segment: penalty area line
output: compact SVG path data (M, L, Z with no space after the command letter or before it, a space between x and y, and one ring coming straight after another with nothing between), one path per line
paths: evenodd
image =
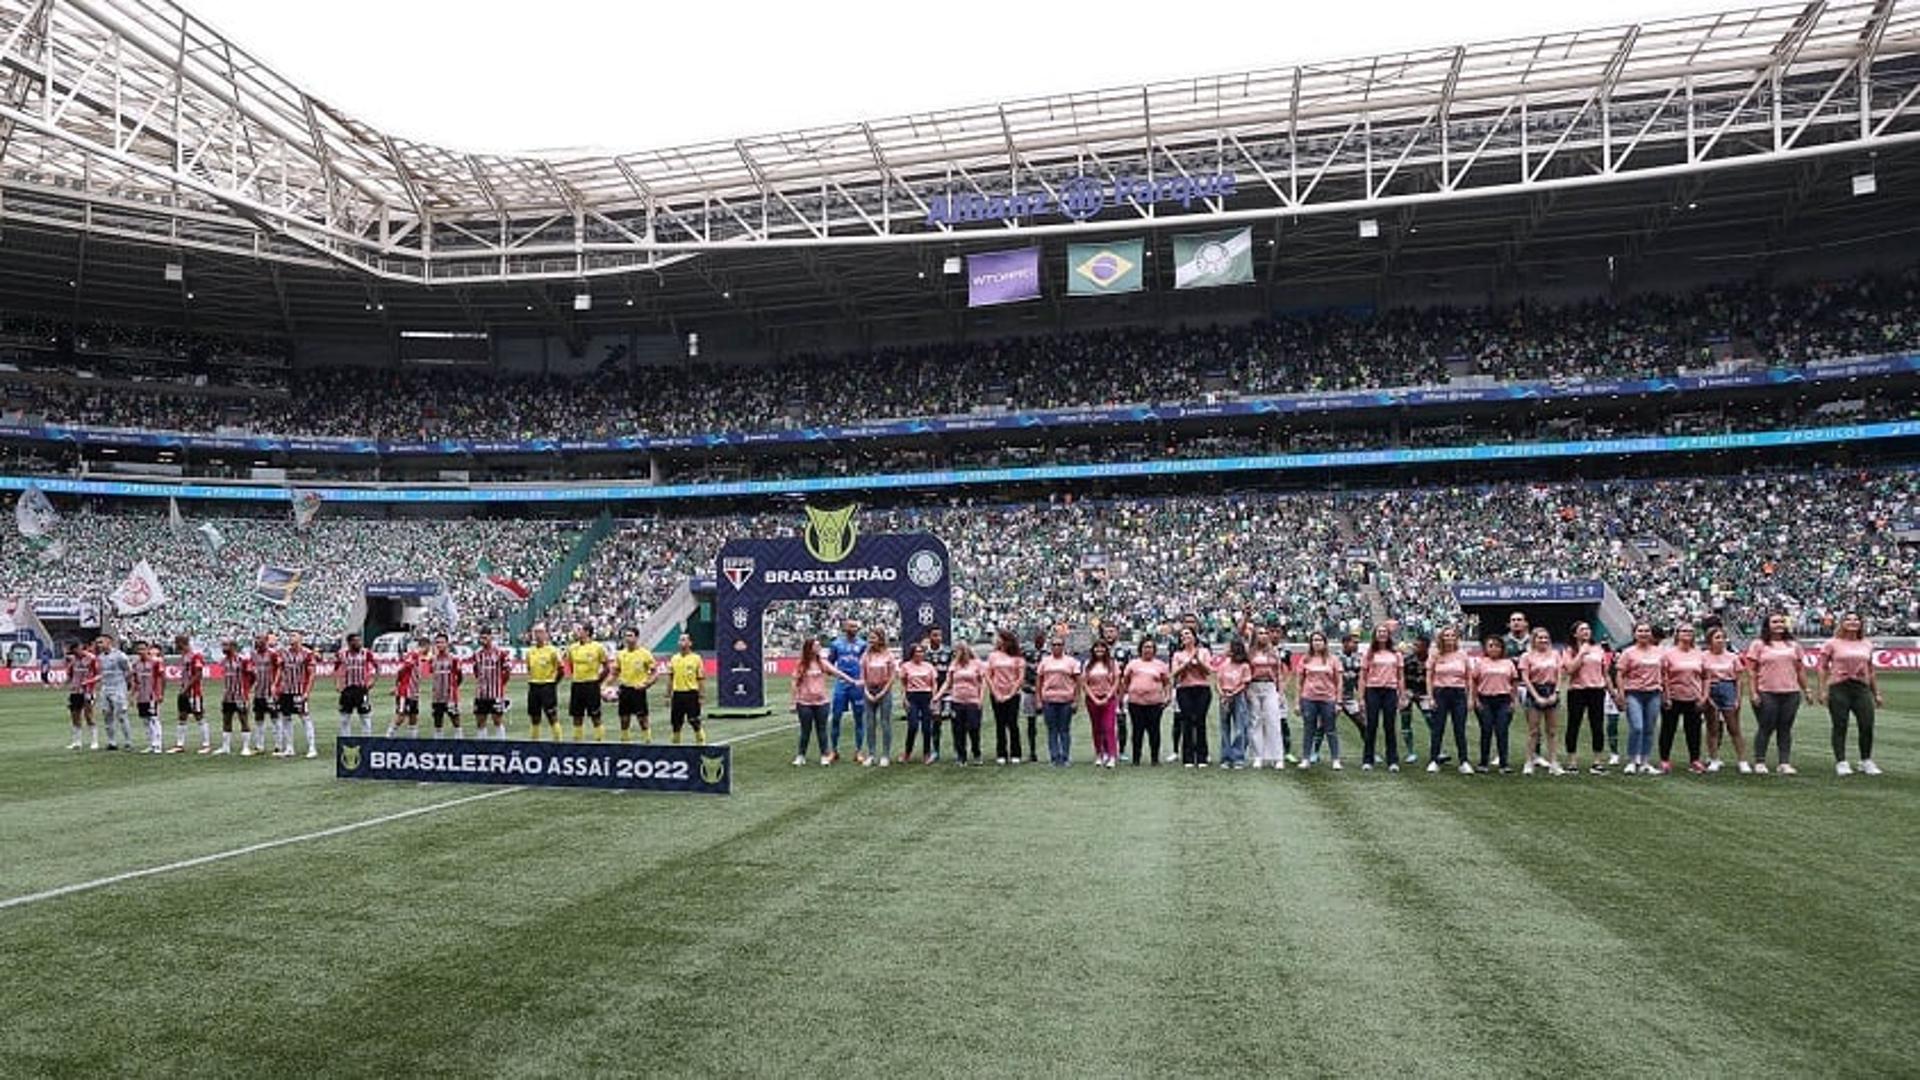
M295 844L325 839L525 790L518 787L500 788L299 835L255 843L234 849L126 872L30 894L0 900L0 911L98 889L125 882L189 869Z

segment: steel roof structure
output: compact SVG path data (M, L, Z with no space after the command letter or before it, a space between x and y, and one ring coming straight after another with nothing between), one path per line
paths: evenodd
M1815 0L1664 21L1013 101L668 149L620 154L477 155L391 136L300 89L181 7L163 0L0 0L0 228L29 230L36 276L99 277L102 258L153 266L156 249L233 277L233 308L277 313L281 330L298 327L309 291L321 323L395 299L452 322L569 321L553 298L589 283L660 318L732 311L755 317L859 318L895 301L926 306L940 255L967 247L1229 222L1272 223L1290 266L1273 277L1418 271L1423 245L1410 223L1432 221L1438 265L1508 260L1562 228L1589 237L1642 236L1694 227L1674 219L1709 182L1732 195L1721 233L1751 238L1756 222L1778 243L1796 215L1828 198L1835 177L1868 167L1899 176L1920 154L1920 16L1914 0ZM1180 204L1121 196L1094 212L997 215L994 200L1061 208L1086 186L1158 181L1164 188L1227 174L1232 189ZM1336 242L1358 217L1387 221L1386 255ZM990 205L984 220L953 222L939 211L959 199ZM1500 252L1461 255L1490 236ZM1869 212L1857 227L1884 230Z

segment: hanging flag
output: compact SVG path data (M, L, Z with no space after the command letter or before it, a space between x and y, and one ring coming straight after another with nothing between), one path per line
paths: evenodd
M969 288L968 307L988 306L1034 299L1040 297L1039 247L968 255L966 261Z
M1070 295L1102 295L1137 292L1143 288L1144 242L1137 239L1105 244L1074 244L1067 247L1068 289Z
M210 554L218 554L225 546L224 537L218 528L211 522L204 522L194 530L203 545Z
M1178 235L1174 236L1175 284L1176 289L1203 288L1248 283L1253 280L1251 227L1235 231Z
M169 530L175 537L184 537L188 531L187 525L181 512L176 498L169 496Z
M21 535L32 538L45 536L59 523L60 517L43 491L36 486L29 486L21 493L16 502L16 525Z
M518 603L525 603L530 599L532 592L530 587L509 575L496 570L489 560L482 556L475 566L475 573L482 584Z
M288 606L304 575L304 569L263 564L258 568L254 589L256 596L268 603L283 607Z
M321 507L322 497L316 492L308 490L294 490L290 492L292 504L293 519L297 528L304 529L308 527L317 515Z
M148 560L138 561L128 576L111 594L110 599L116 614L124 616L142 614L167 603L167 596Z

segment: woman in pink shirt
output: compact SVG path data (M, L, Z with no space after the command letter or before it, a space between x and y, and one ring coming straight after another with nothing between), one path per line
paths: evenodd
M1650 763L1655 726L1661 713L1663 677L1662 651L1657 644L1651 624L1642 621L1635 626L1633 645L1619 652L1614 663L1615 690L1623 701L1628 723L1627 762L1623 770L1628 776L1637 773L1652 775L1655 771Z
M1570 768L1577 771L1579 767L1579 739L1583 723L1590 725L1593 757L1592 773L1603 774L1606 768L1601 759L1604 748L1603 725L1608 687L1606 650L1593 640L1591 626L1583 621L1575 623L1572 629L1572 643L1563 663L1566 680L1567 726L1566 749L1571 761Z
M1445 758L1442 751L1443 735L1451 725L1459 772L1464 775L1473 773L1467 750L1466 722L1469 709L1469 685L1472 661L1462 648L1458 630L1448 626L1440 631L1428 661L1428 684L1433 706L1428 712L1430 739L1428 773L1438 773Z
M1194 629L1187 627L1181 630L1178 648L1173 656L1171 666L1175 686L1176 724L1176 742L1184 766L1206 768L1209 757L1206 733L1206 719L1212 703L1210 682L1212 659L1210 652L1199 644Z
M1555 777L1565 772L1559 761L1559 729L1560 681L1564 664L1561 654L1554 648L1549 631L1543 627L1532 629L1527 650L1517 659L1521 680L1519 687L1524 702L1527 727L1527 748L1539 747L1540 752L1529 757L1522 770L1523 775L1532 775L1536 767L1546 768ZM1549 760L1545 755L1550 752L1554 756Z
M867 743L862 764L870 766L876 763L883 768L890 765L892 733L892 688L899 671L899 660L887 645L885 632L877 628L869 629L867 648L861 656L861 677L867 713L866 735Z
M1395 722L1405 690L1404 661L1393 639L1391 628L1385 625L1374 628L1361 668L1359 680L1364 711L1362 771L1372 771L1375 759L1375 750L1380 730L1384 726L1388 772L1398 773L1400 756Z
M975 657L968 643L961 641L953 645L952 660L947 675L936 693L936 698L950 701L952 712L952 728L957 765L982 765L980 732L987 666Z
M1289 656L1275 641L1278 631L1262 628L1254 631L1253 642L1249 655L1253 681L1248 693L1251 712L1249 742L1255 770L1269 765L1282 769L1290 755L1290 733L1287 721L1287 701L1282 689L1289 671Z
M1171 674L1168 665L1157 657L1157 644L1151 636L1139 639L1137 656L1126 664L1122 674L1125 701L1133 733L1132 762L1136 767L1141 764L1143 741L1149 754L1147 759L1152 766L1160 765L1161 721L1172 692Z
M1022 755L1018 719L1021 691L1026 672L1026 665L1017 636L1010 630L1002 629L997 634L995 649L986 662L986 680L996 725L995 740L997 765L1018 764Z
M1808 690L1806 670L1801 649L1794 640L1785 614L1775 614L1768 617L1761 637L1750 645L1744 657L1752 676L1752 704L1757 724L1755 773L1765 775L1768 770L1766 759L1769 742L1777 737L1779 747L1778 768L1781 775L1792 776L1798 772L1791 763L1792 729L1802 700Z
M1341 661L1330 653L1324 633L1315 632L1309 636L1308 652L1300 664L1298 696L1303 727L1303 740L1310 746L1315 733L1324 737L1333 771L1341 770L1339 738L1336 722L1339 701L1343 699L1344 675ZM1316 755L1308 752L1299 763L1300 770L1307 770L1316 762Z
M1827 705L1832 726L1832 743L1838 776L1849 776L1852 771L1846 759L1849 716L1857 723L1861 758L1859 772L1877 777L1882 771L1873 760L1875 706L1884 704L1872 663L1872 644L1864 635L1864 622L1858 614L1850 613L1842 617L1837 634L1823 644L1818 655L1819 690L1816 699Z
M898 679L907 703L906 712L908 726L907 741L902 763L911 763L917 733L923 745L928 765L938 761L932 705L938 682L938 670L926 659L926 646L922 643L916 643L908 648L907 660L900 667Z
M1114 662L1111 647L1103 640L1096 640L1091 647L1088 660L1082 675L1085 703L1090 720L1096 753L1096 767L1113 768L1117 761L1117 720L1120 684L1120 671Z
M1663 695L1663 712L1659 741L1661 774L1671 773L1671 755L1677 726L1684 725L1689 756L1689 771L1698 774L1706 772L1700 756L1702 712L1706 696L1705 653L1697 648L1695 628L1684 625L1675 629L1675 644L1662 657Z
M1047 729L1049 762L1056 767L1067 767L1070 763L1071 721L1080 690L1081 664L1077 659L1065 653L1065 638L1057 628L1050 638L1048 655L1042 657L1038 665L1036 687Z
M792 675L793 682L792 697L799 722L799 735L797 752L792 764L796 766L805 765L810 731L814 734L820 753L819 762L823 767L832 763L827 737L828 708L830 697L828 687L830 680L853 683L823 657L817 639L810 637L803 641L800 655Z
M1223 769L1245 769L1250 704L1249 691L1254 674L1245 640L1236 636L1230 644L1228 655L1218 659L1215 665L1215 674L1220 690L1220 733Z
M1478 772L1485 773L1496 766L1503 775L1511 772L1508 762L1509 736L1514 700L1514 689L1520 678L1519 665L1505 655L1505 640L1497 635L1485 638L1482 657L1470 662L1469 703L1480 722L1480 757ZM1491 755L1497 743L1498 758Z
M1751 773L1752 767L1748 759L1745 739L1740 726L1740 683L1745 671L1741 658L1730 649L1728 632L1722 627L1717 626L1708 631L1704 663L1708 694L1706 721L1707 772L1718 772L1721 767L1719 752L1723 731L1731 735L1735 749L1738 771L1743 774Z

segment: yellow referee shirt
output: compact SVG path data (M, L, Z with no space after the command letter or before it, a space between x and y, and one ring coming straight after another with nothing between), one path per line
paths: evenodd
M704 673L704 661L698 653L676 653L669 661L672 692L699 691Z
M554 645L532 645L526 649L525 658L528 682L532 684L556 684L560 674L560 651Z
M606 666L606 649L599 641L573 642L568 646L566 654L571 666L573 682L587 683L600 681Z
M619 685L631 688L641 688L652 678L656 665L655 657L646 649L641 646L630 650L622 648L616 652Z

